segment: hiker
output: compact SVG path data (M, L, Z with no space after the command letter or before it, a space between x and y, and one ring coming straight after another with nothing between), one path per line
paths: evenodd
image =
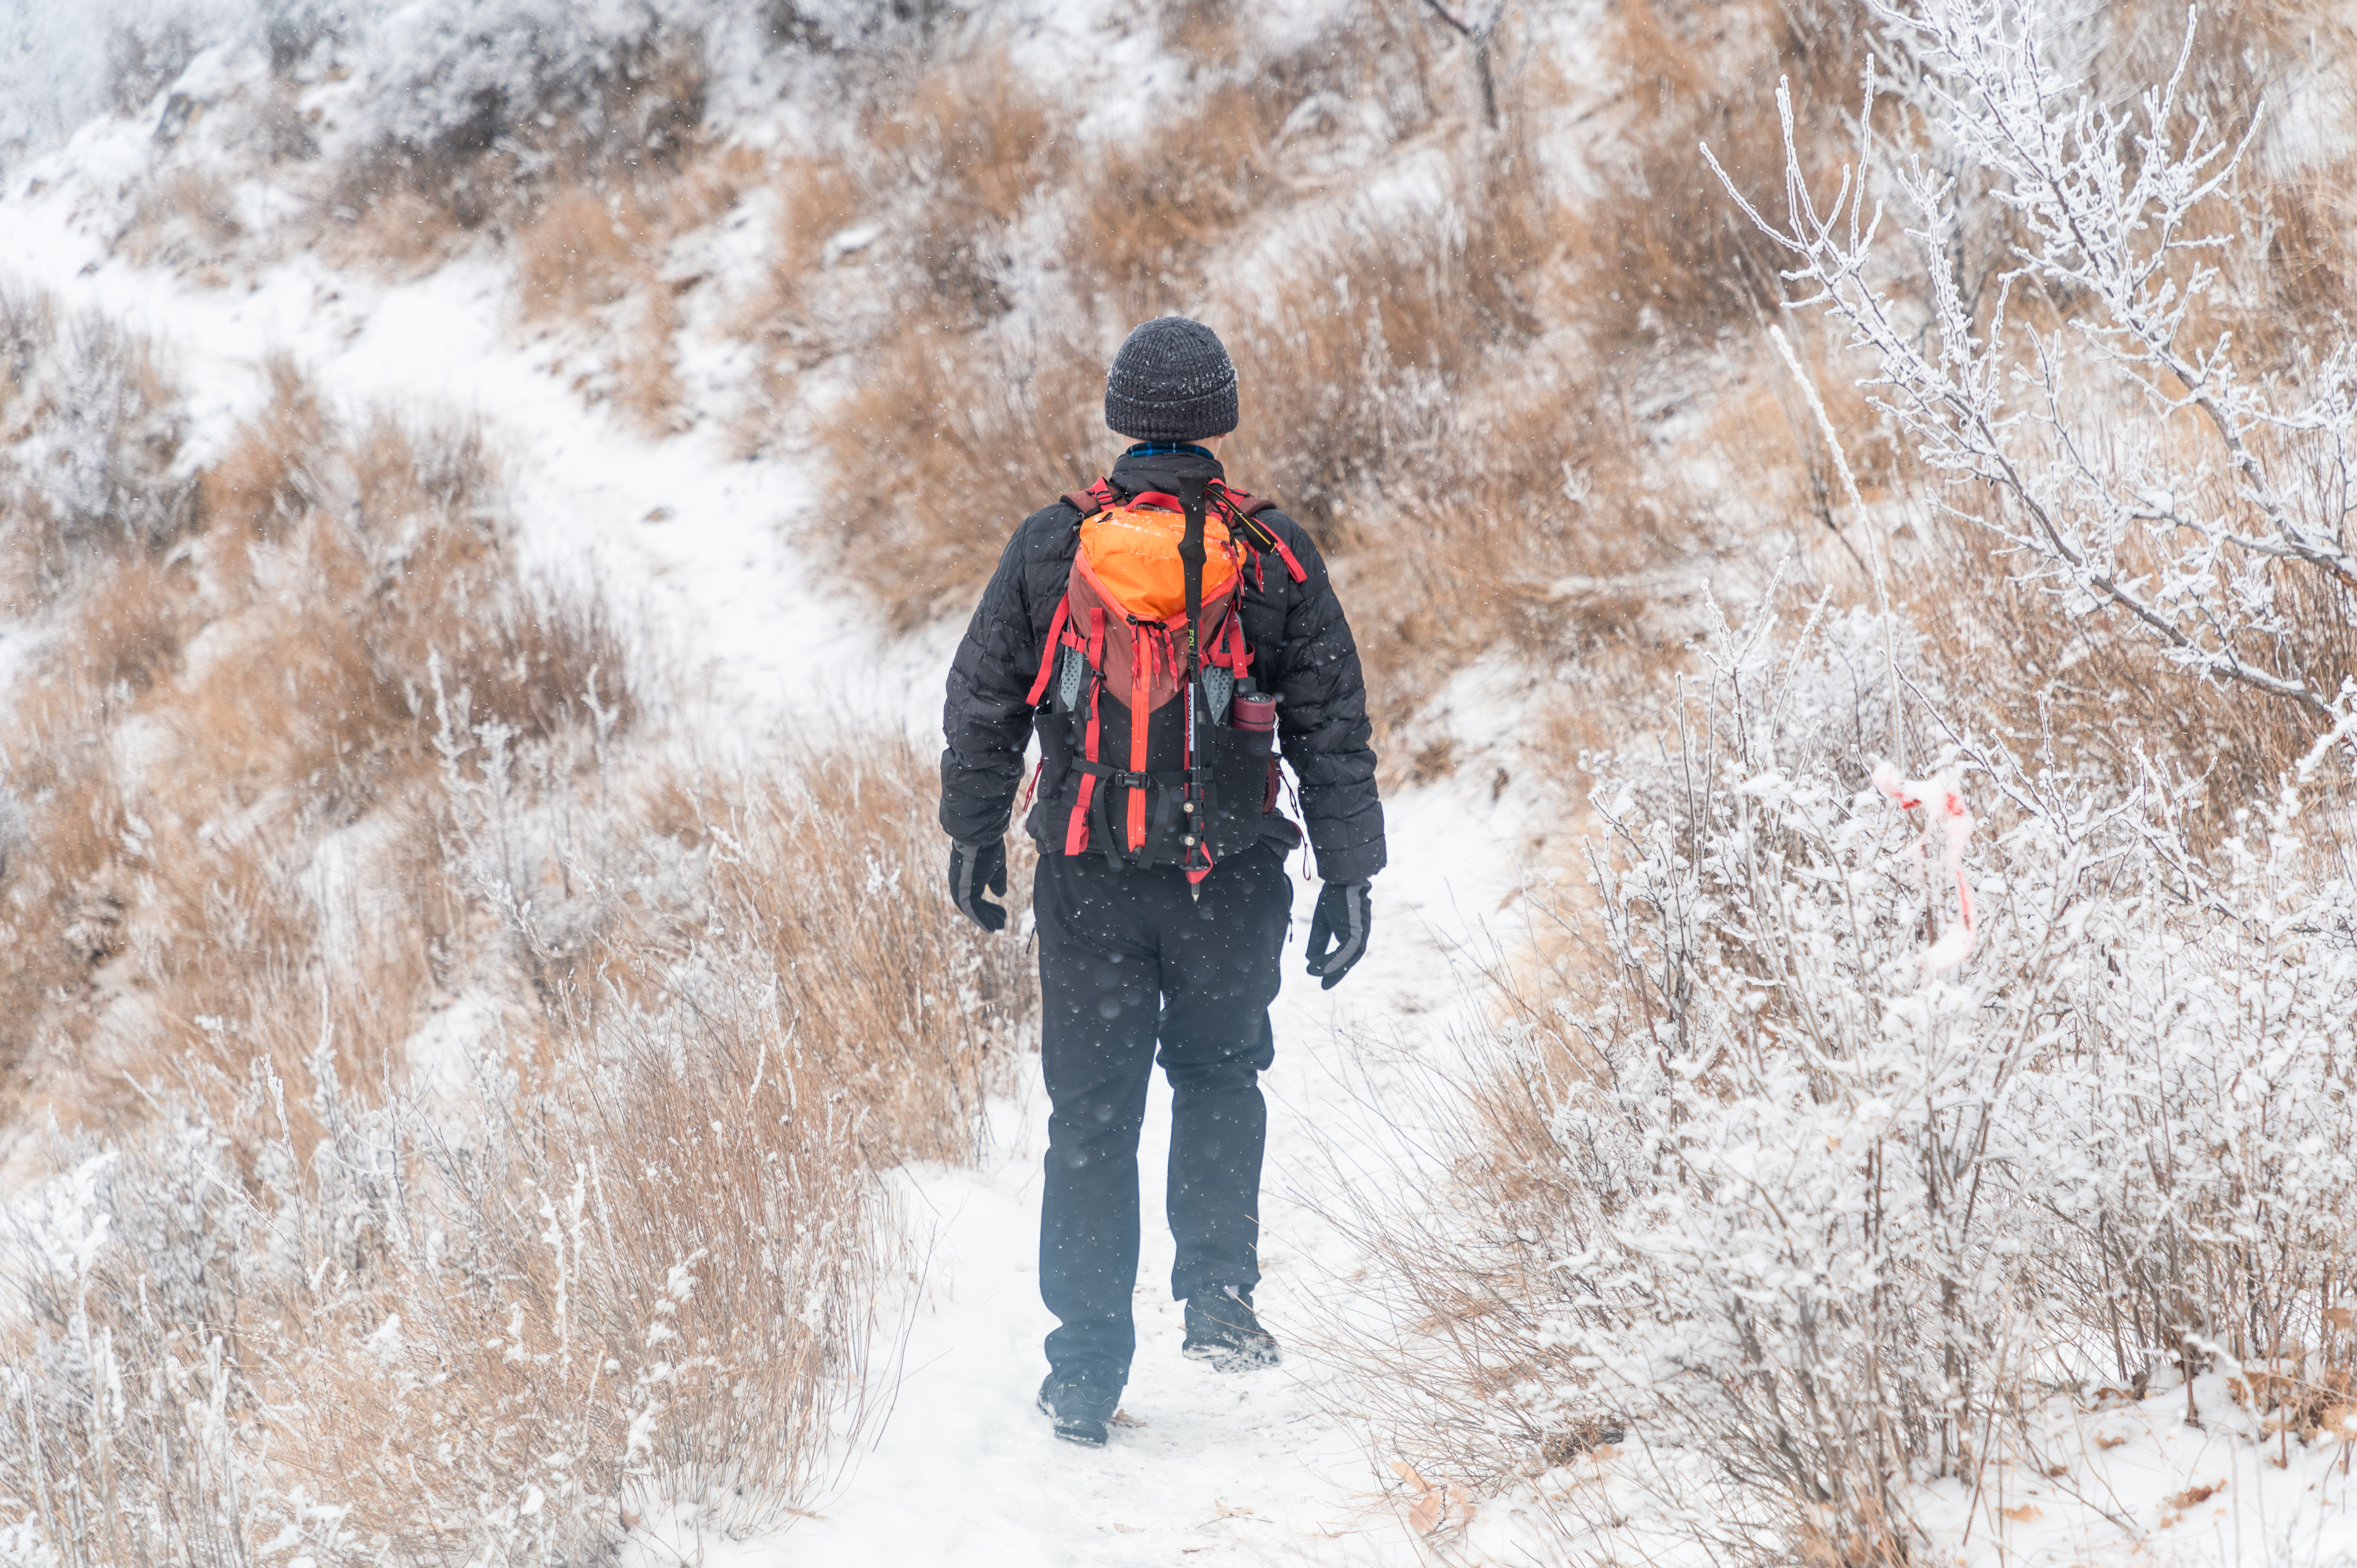
M1039 1402L1062 1439L1103 1444L1135 1354L1132 1305L1140 1241L1136 1150L1157 1047L1173 1094L1167 1214L1177 1245L1173 1295L1186 1302L1184 1354L1231 1372L1276 1365L1279 1348L1255 1316L1259 1187L1267 1113L1256 1079L1275 1057L1270 1020L1292 900L1285 858L1303 832L1279 808L1278 750L1298 783L1299 806L1323 882L1308 938L1308 972L1331 989L1364 954L1370 931L1369 882L1387 858L1361 671L1351 635L1316 546L1303 529L1269 503L1227 488L1216 449L1240 421L1236 372L1218 336L1203 324L1173 316L1139 325L1120 348L1106 377L1105 423L1133 443L1104 478L1028 516L1013 533L948 675L941 822L952 841L949 875L953 902L988 932L1006 924L1005 843L1035 726L1043 749L1026 828L1039 850L1033 896L1042 999L1042 1068L1052 1107L1041 1214L1040 1293L1056 1320Z

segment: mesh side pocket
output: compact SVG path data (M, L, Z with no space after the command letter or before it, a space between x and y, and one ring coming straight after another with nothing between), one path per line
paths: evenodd
M1226 714L1234 687L1234 678L1232 671L1222 666L1212 666L1202 671L1201 679L1210 724L1217 725L1226 723Z

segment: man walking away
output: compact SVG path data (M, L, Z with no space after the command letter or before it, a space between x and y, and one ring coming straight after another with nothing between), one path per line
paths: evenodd
M949 877L957 907L991 932L1006 924L1005 839L1035 725L1044 752L1026 829L1040 849L1034 894L1043 1004L1042 1068L1052 1107L1041 1217L1040 1292L1055 1319L1039 1402L1063 1439L1101 1445L1130 1371L1140 1224L1136 1152L1156 1048L1173 1091L1167 1216L1178 1247L1171 1288L1187 1304L1185 1353L1223 1371L1275 1366L1279 1349L1254 1312L1265 1105L1256 1079L1275 1056L1269 1016L1291 905L1284 859L1303 831L1278 811L1277 743L1292 768L1323 884L1309 932L1308 971L1330 989L1363 955L1370 930L1369 881L1386 863L1361 671L1350 629L1311 538L1279 510L1227 486L1215 449L1239 422L1236 372L1216 334L1195 320L1168 317L1140 325L1121 347L1107 376L1105 422L1132 443L1104 478L1032 514L1014 532L948 676L941 822L952 841Z

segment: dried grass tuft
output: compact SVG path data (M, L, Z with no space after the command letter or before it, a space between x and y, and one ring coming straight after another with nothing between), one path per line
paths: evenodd
M861 133L869 155L868 184L898 193L892 245L921 315L964 327L990 321L1010 308L1008 230L1029 199L1061 176L1069 153L1053 109L998 50L927 70L903 91L881 96L869 104Z
M1607 187L1565 231L1581 275L1580 331L1594 354L1611 360L1713 343L1777 308L1783 256L1734 209L1697 148L1706 143L1732 180L1756 200L1781 187L1784 149L1773 96L1779 81L1789 81L1799 123L1832 126L1857 113L1867 42L1862 13L1837 5L1758 0L1729 7L1692 9L1639 1L1619 8L1609 36L1613 59L1623 75L1630 163L1607 174ZM1831 136L1808 147L1812 173L1831 178L1850 147Z
M247 229L237 214L231 188L215 174L186 166L163 175L140 190L128 223L115 241L116 247L138 267L169 267L207 286L221 286L229 281L227 264Z
M827 504L816 511L804 537L884 607L890 628L902 632L960 608L999 557L1016 520L1102 473L1111 438L1102 424L1102 371L1092 357L1064 342L1018 344L995 333L963 337L918 328L895 340L871 372L824 416L820 432L834 467Z
M651 21L641 37L602 49L588 61L568 55L573 35L550 31L528 41L522 51L523 80L477 94L472 113L416 134L390 136L339 171L329 214L360 231L353 258L363 261L384 241L401 241L394 253L421 258L453 252L475 235L526 218L544 193L571 183L624 180L644 166L674 170L704 149L708 75L698 38L667 33Z
M518 581L496 518L497 478L474 432L414 431L383 416L356 432L335 421L297 372L280 363L274 401L198 486L206 529L187 551L162 558L141 547L91 563L46 662L28 678L4 740L7 782L38 850L7 865L9 940L27 961L11 975L17 1007L0 1025L0 1053L20 1094L54 1093L102 1121L132 1109L131 1088L217 1056L196 1018L229 1015L258 975L281 974L298 989L318 917L297 886L322 838L413 792L441 764L437 738L450 722L544 743L587 725L611 736L636 716L621 636L597 600ZM376 1041L343 1065L373 1082L407 1013L396 1004L344 1031L346 1042ZM274 1060L295 1081L310 1047L296 1038Z
M1136 144L1108 149L1078 195L1078 211L1067 221L1065 250L1078 291L1097 315L1131 322L1183 310L1201 294L1219 247L1278 191L1271 148L1287 106L1285 98L1255 84L1213 87L1189 105L1182 117Z

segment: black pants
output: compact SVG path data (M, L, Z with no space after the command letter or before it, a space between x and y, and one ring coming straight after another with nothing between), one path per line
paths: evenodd
M1156 1051L1174 1090L1167 1209L1178 1252L1171 1285L1178 1298L1256 1285L1259 1187L1267 1112L1256 1078L1274 1059L1267 1009L1276 993L1291 897L1281 857L1259 845L1222 862L1202 882L1198 901L1178 869L1114 867L1099 854L1041 854L1034 888L1043 1004L1042 1064L1052 1109L1043 1197L1039 1268L1043 1302L1061 1324L1045 1341L1049 1361L1059 1375L1125 1384L1135 1347L1132 1305L1141 1240L1136 1153Z

